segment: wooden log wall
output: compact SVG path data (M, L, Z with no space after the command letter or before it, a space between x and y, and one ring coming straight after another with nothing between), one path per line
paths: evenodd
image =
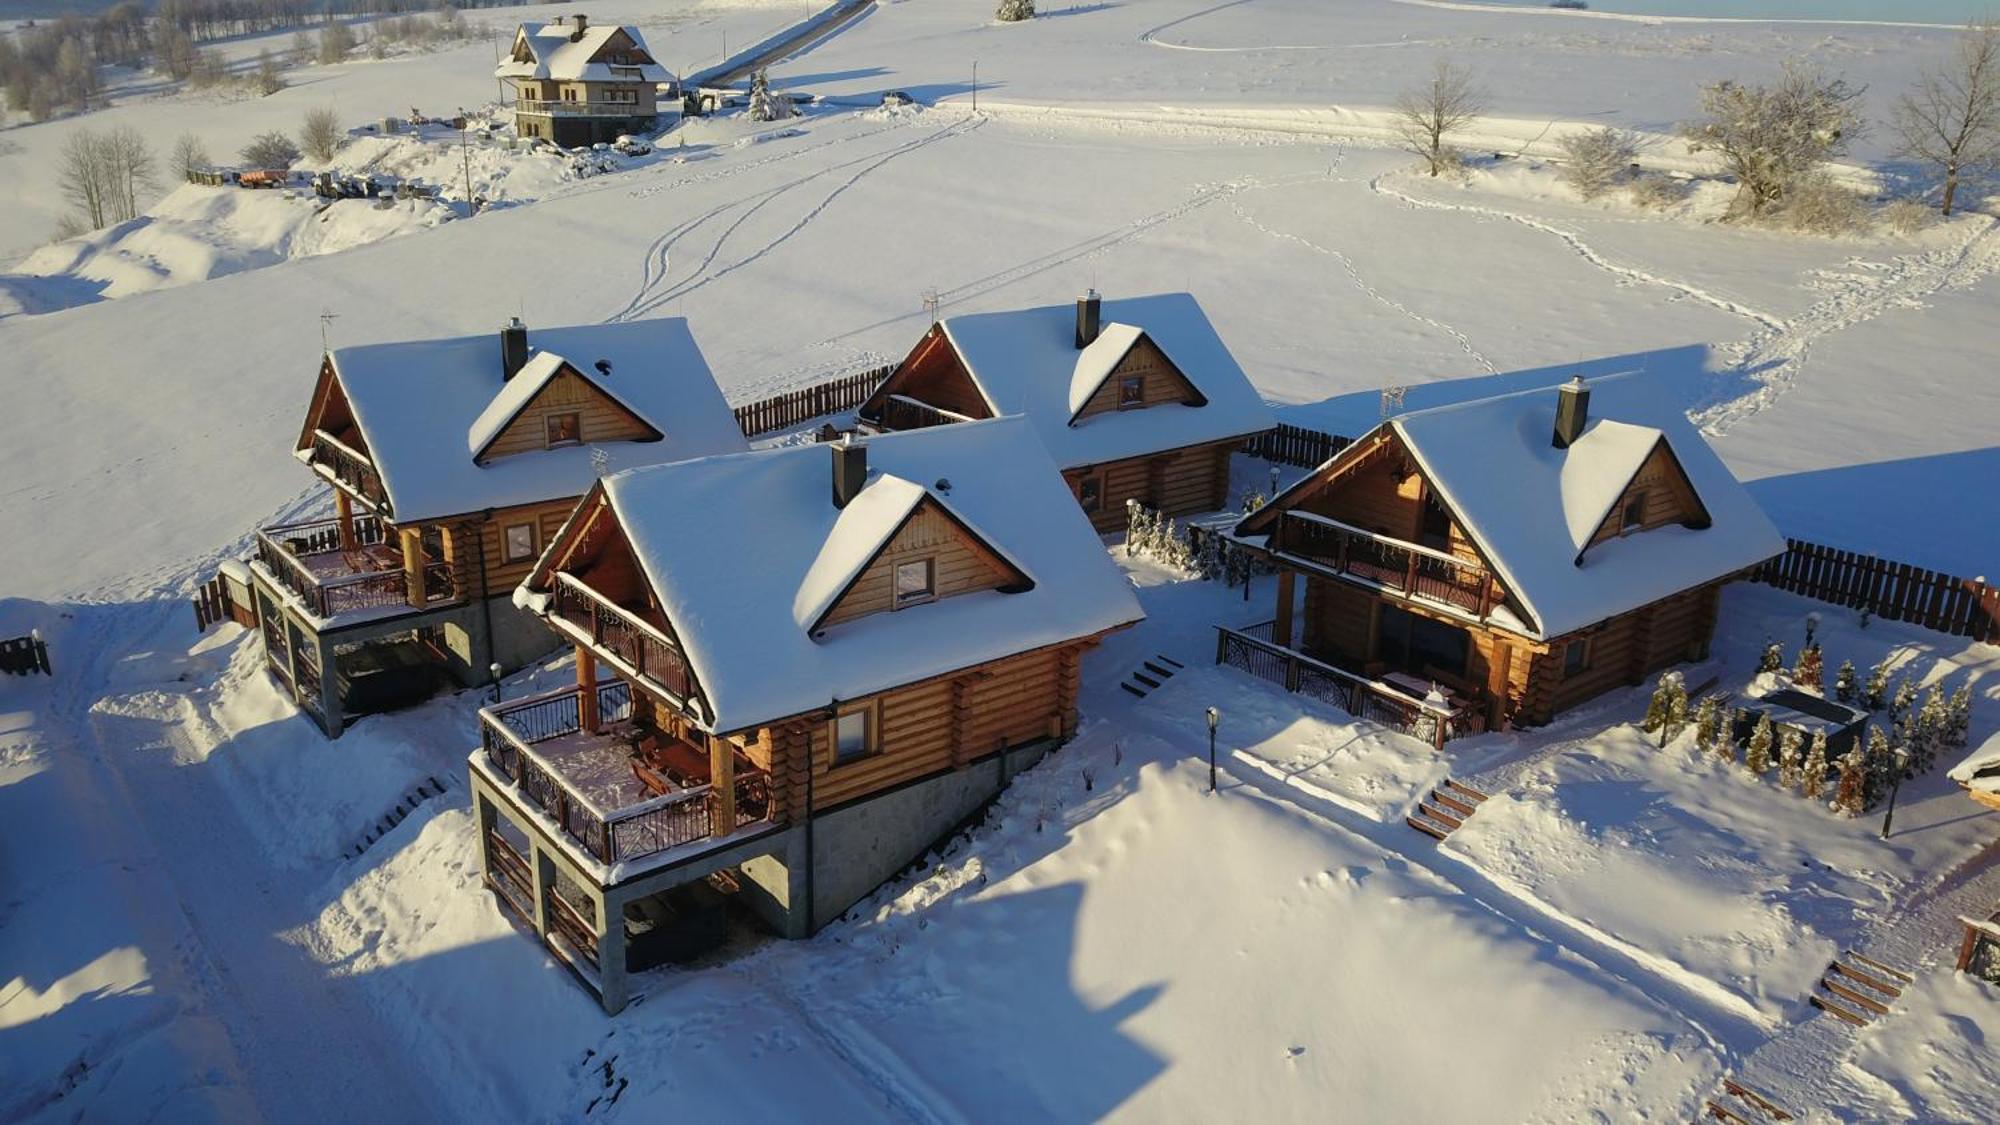
M2000 641L2000 591L1980 578L1965 578L1857 552L1791 539L1786 552L1755 569L1750 580L1819 600L1869 612L1877 616L1983 642Z

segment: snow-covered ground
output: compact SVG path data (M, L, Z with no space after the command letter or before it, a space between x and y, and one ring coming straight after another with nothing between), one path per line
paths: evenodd
M1290 421L1353 434L1377 419L1382 387L1409 386L1409 406L1641 367L1677 394L1785 532L1971 575L1993 573L2000 528L1978 505L1994 480L2000 236L1984 213L1919 232L1820 239L1706 223L1702 198L1667 214L1574 200L1537 163L1549 118L1665 130L1708 76L1767 74L1785 54L1807 54L1888 95L1946 39L1935 29L1640 23L1352 0L1151 0L1045 7L1030 26L992 25L990 0L906 0L881 5L773 76L836 102L774 129L725 117L677 129L654 157L588 180L478 149L474 189L506 204L468 221L262 193L180 188L144 220L29 259L71 291L0 319L0 594L0 636L47 633L57 679L0 680L0 1117L307 1119L333 1103L381 1120L711 1114L859 1118L1324 1116L1688 1120L1726 1072L1762 1076L1796 1107L1841 1118L1992 1118L1990 990L1939 972L1938 910L1993 887L1999 821L1935 779L1905 791L1893 838L1634 732L1644 692L1619 692L1543 731L1454 742L1444 757L1208 664L1215 624L1268 617L1268 580L1252 600L1127 559L1151 618L1086 661L1085 734L1013 788L984 826L812 942L744 945L716 965L647 977L644 1001L610 1021L480 891L462 764L475 735L471 694L363 722L331 746L267 684L240 629L194 637L184 595L258 524L326 503L288 456L325 331L340 344L635 317L685 315L731 400L752 399L904 354L925 327L927 291L949 314L1177 288L1194 292L1259 389ZM491 44L299 71L281 95L237 102L129 88L103 113L0 131L0 245L26 257L60 205L39 173L70 129L131 122L160 142L193 128L220 154L329 102L350 122L490 101ZM1380 106L1440 49L1481 70L1500 116L1479 142L1508 154L1459 183L1426 180L1380 143ZM608 0L591 19L638 21L671 70L702 65L805 14L805 3ZM1975 679L1975 742L2000 723L2000 652L1827 610L1828 663L1903 649L1930 674ZM1889 951L1920 979L1891 1016L1857 1035L1803 1006L1826 957L1847 947ZM1809 603L1759 588L1731 590L1713 672L1740 686L1767 633L1793 645ZM1441 849L1400 822L1443 770L1496 796ZM370 138L342 161L448 181L455 150ZM1167 652L1191 668L1142 702L1116 688L1141 659ZM429 777L449 784L355 860L342 857ZM1200 709L1227 714L1223 793L1209 797ZM570 674L558 663L507 685L511 695ZM870 108L897 87L928 107ZM468 16L497 28L523 17L507 8Z

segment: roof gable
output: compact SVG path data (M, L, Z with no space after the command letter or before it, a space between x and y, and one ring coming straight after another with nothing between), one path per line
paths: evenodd
M664 435L625 404L604 381L593 383L562 357L548 351L535 355L513 378L505 381L493 399L468 430L466 443L475 463L484 464L494 457L562 444L588 444L607 441L659 441ZM552 442L547 429L551 414L575 414L579 427L570 442Z
M930 559L935 598L994 589L1017 591L1032 588L1034 581L939 499L921 486L890 474L870 482L843 510L794 598L794 620L815 637L829 626L895 607L894 570L896 562Z
M539 27L519 24L511 53L495 67L495 77L567 81L631 81L664 82L670 78L649 51L635 27L615 25L591 25L579 33L571 24L554 23Z
M1598 524L1578 550L1577 561L1580 566L1584 553L1597 544L1618 536L1656 528L1671 523L1697 528L1710 524L1706 508L1667 439L1662 434L1626 482ZM1628 529L1626 518L1628 507L1637 504L1637 525Z
M1197 408L1207 405L1207 399L1144 330L1134 326L1114 323L1103 328L1096 340L1078 352L1069 390L1070 426L1074 427L1088 415L1129 408L1122 400L1118 381L1132 375L1141 378L1142 401L1137 405L1142 408L1170 401ZM1161 394L1161 388L1172 386L1173 393Z

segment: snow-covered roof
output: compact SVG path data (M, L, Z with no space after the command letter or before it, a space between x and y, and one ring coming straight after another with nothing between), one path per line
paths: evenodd
M1272 428L1276 421L1192 295L1184 292L1102 300L1103 329L1092 346L1075 348L1075 304L946 317L941 326L988 404L997 415L1025 414L1060 468L1068 469L1247 435ZM1090 394L1108 374L1143 332L1206 399L1205 405L1159 404L1140 410L1108 412L1070 422Z
M517 30L516 44L525 40L531 59L516 62L511 53L495 69L495 77L579 81L632 81L665 82L670 80L666 70L656 62L637 64L615 64L622 73L614 73L613 64L591 61L621 29L649 59L651 54L637 28L632 26L606 25L588 27L572 42L573 27L563 23L552 23L538 28L523 25Z
M632 322L529 330L530 360L513 380L503 380L499 333L339 348L329 357L390 502L392 517L400 522L418 521L581 495L598 476L593 457L600 450L611 470L745 450L748 446L683 318L659 318ZM617 442L531 451L476 464L473 457L564 364L664 436L655 442Z
M1995 735L1949 771L1949 778L1980 792L2000 794L2000 735Z
M866 438L868 482L844 510L831 503L831 453L824 445L791 446L618 473L604 481L606 495L708 698L715 732L741 729L1000 658L1131 624L1143 616L1136 597L1054 470L1028 422L1005 418ZM929 496L1034 581L1020 592L979 591L845 622L815 638L807 629L908 512Z
M1564 450L1552 444L1558 393L1532 390L1406 414L1390 420L1426 476L1531 617L1534 636L1557 637L1757 564L1786 550L1784 538L1674 403L1640 372L1591 380L1587 429ZM1597 544L1579 554L1656 442L1665 440L1709 517L1708 527L1667 526Z

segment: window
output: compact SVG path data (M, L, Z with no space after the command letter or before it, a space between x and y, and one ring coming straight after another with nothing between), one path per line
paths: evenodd
M1089 513L1095 513L1100 510L1102 502L1102 480L1100 476L1093 474L1078 478L1077 495L1083 510Z
M546 447L551 448L581 444L580 413L571 411L551 414L546 417Z
M894 607L899 608L931 600L935 597L934 580L934 561L930 557L913 561L897 563L894 574Z
M1563 662L1563 674L1565 678L1576 676L1589 667L1589 640L1585 638L1569 641L1564 651Z
M1642 490L1631 494L1624 505L1621 521L1621 533L1628 533L1642 529L1644 522L1644 514L1646 503L1646 495Z
M564 87L562 90L563 100L567 102L575 102L577 99L577 90L573 87Z
M1449 548L1451 520L1448 514L1434 495L1427 495L1423 506L1418 541L1424 545L1443 550Z
M875 725L872 706L864 705L852 710L840 713L835 721L833 765L837 767L866 757L875 752Z
M1144 406L1144 376L1127 376L1120 379L1118 405L1121 410Z
M507 562L531 561L537 557L536 540L536 529L534 523L522 523L505 526L503 534L504 555Z

